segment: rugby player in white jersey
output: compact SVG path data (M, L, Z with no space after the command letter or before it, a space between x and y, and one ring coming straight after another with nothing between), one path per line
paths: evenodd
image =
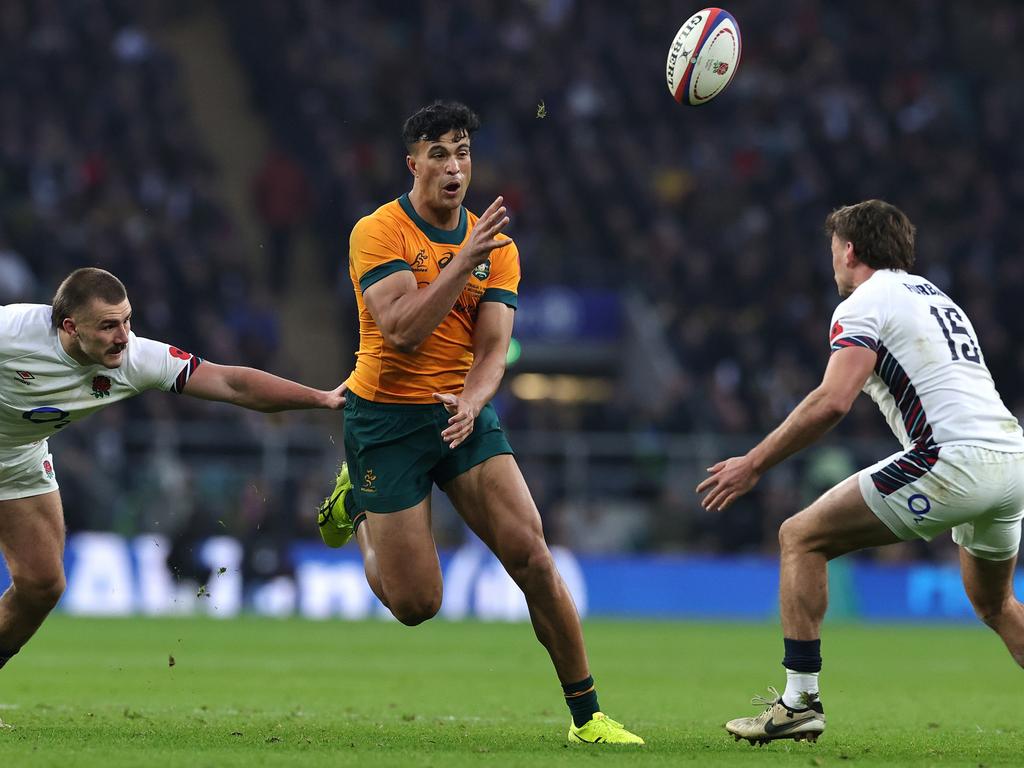
M866 392L879 407L904 449L843 481L780 527L780 608L785 647L786 689L762 701L768 707L758 716L731 720L725 728L736 737L759 743L781 738L816 739L826 726L819 695L820 627L827 608L827 561L851 551L918 538L928 540L949 529L958 546L963 584L978 616L1001 637L1016 662L1024 667L1024 606L1014 597L1013 582L1024 504L1024 439L1019 423L1000 400L971 323L962 309L928 280L912 274L915 228L898 208L876 199L835 210L826 218L837 288L842 298L830 325L831 356L822 381L773 432L747 454L715 464L697 489L707 510L722 510L753 487L765 471L818 439L843 418L860 391Z
M46 438L68 424L105 407L149 389L161 389L265 412L312 408L340 409L344 404L344 385L330 391L321 391L251 368L215 365L172 346L136 336L130 329L132 310L123 284L110 273L93 267L73 271L61 284L51 305L19 304L0 307L0 545L11 579L11 586L0 597L0 668L24 646L56 604L66 586L62 560L65 533L61 501Z

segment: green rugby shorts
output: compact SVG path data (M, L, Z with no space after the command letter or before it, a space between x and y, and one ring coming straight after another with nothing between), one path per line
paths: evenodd
M514 453L500 425L496 411L489 402L476 417L473 433L453 451L441 438L441 432L447 427L450 416L442 404L397 404L371 402L347 391L345 407L344 441L356 508L376 513L394 512L414 506L430 494L432 482L442 486L462 473L496 455Z

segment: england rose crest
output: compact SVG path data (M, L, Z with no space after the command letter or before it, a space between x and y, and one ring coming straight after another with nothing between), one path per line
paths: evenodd
M92 380L92 394L94 398L99 399L109 396L111 387L111 381L107 376L99 375Z
M53 465L48 459L44 460L42 465L45 474L48 479L53 479L54 475Z

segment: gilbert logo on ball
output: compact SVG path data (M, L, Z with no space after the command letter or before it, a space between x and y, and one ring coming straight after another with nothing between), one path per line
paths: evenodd
M706 8L693 15L684 23L675 36L669 51L666 67L666 79L667 85L674 98L680 103L694 106L706 103L724 90L735 76L741 56L741 39L739 27L734 17L726 11L719 8Z

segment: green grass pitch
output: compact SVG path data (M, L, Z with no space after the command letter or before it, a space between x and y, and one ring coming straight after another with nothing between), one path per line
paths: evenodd
M647 748L616 749L564 744L568 717L547 658L528 625L430 622L413 630L391 622L352 623L262 619L76 619L60 616L52 618L29 647L0 673L0 766L148 767L367 766L675 766L983 766L1024 764L1024 677L995 636L981 627L825 626L822 691L830 726L817 745L779 741L762 748L734 742L721 727L726 718L756 713L748 697L784 683L778 627L770 625L587 621L584 626L603 708L648 739Z

